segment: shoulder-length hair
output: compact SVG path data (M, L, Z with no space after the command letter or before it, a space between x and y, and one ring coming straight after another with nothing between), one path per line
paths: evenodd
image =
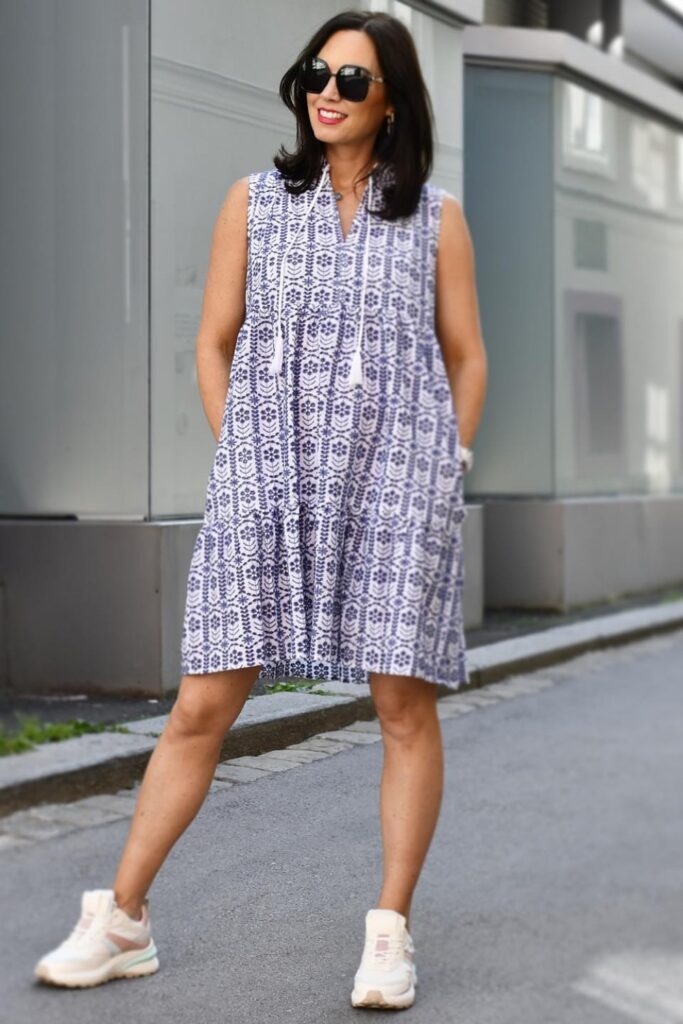
M316 56L332 33L342 29L364 30L374 43L389 100L395 108L395 119L389 134L386 119L374 138L373 159L379 162L379 180L390 184L382 184L383 206L377 212L382 219L390 220L411 215L417 208L422 187L431 172L433 159L432 104L422 73L412 35L400 20L384 13L366 11L348 10L330 18L314 34L282 77L279 88L280 98L296 118L296 147L291 154L282 145L272 161L286 180L285 187L290 194L301 194L318 180L323 168L324 148L314 134L308 113L307 96L299 81L299 68L305 57Z

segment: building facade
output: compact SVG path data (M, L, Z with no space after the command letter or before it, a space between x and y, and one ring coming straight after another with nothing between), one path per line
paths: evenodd
M229 185L240 176L269 167L280 145L294 142L294 121L276 94L280 77L315 27L346 6L336 2L238 3L174 0L36 0L1 5L2 117L7 139L2 167L4 345L0 395L2 466L0 489L1 684L14 689L160 693L179 686L180 628L190 556L201 518L215 444L199 398L194 348L213 225ZM414 36L435 109L436 156L433 180L461 197L463 177L463 31L482 17L482 0L405 4L372 0L368 8L389 11L404 21ZM481 616L481 556L472 542L468 614L474 622Z
M276 95L280 76L316 25L348 6L387 11L404 20L414 36L435 112L436 153L432 180L461 198L474 239L483 334L490 362L489 389L467 487L465 626L478 625L486 606L561 608L683 579L683 124L683 12L675 0L588 0L570 4L541 0L373 0L364 4L254 3L169 0L37 0L25 5L16 0L0 10L0 102L5 130L1 187L4 327L0 403L0 685L14 690L159 694L177 688L184 589L215 445L199 399L194 350L213 223L230 183L256 169L269 167L280 145L293 143L293 120Z

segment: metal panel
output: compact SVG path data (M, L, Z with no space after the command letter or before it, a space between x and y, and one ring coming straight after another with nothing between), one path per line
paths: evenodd
M0 510L5 514L143 517L147 512L148 339L147 104L147 0L116 0L95 5L86 0L34 0L30 3L2 4L0 18L0 117L3 127L0 197L3 329L4 342L0 380Z
M485 407L476 440L477 459L467 481L467 495L551 494L553 486L553 220L552 187L552 76L530 72L466 67L465 80L465 211L474 244L483 337L489 360L489 378Z

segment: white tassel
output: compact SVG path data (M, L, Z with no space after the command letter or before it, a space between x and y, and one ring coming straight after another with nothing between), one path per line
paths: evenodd
M360 342L359 343L355 350L348 382L349 386L352 386L363 383L361 351Z

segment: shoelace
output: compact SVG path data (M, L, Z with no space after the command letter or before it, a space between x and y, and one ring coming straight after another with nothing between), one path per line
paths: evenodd
M86 939L89 941L96 937L100 937L106 929L109 922L104 916L97 917L87 912L81 916L69 935L63 942L63 946L80 946L84 944Z
M405 948L405 940L387 933L378 933L374 939L369 938L366 948L366 955L373 967L382 970L391 970L398 959L403 955Z

